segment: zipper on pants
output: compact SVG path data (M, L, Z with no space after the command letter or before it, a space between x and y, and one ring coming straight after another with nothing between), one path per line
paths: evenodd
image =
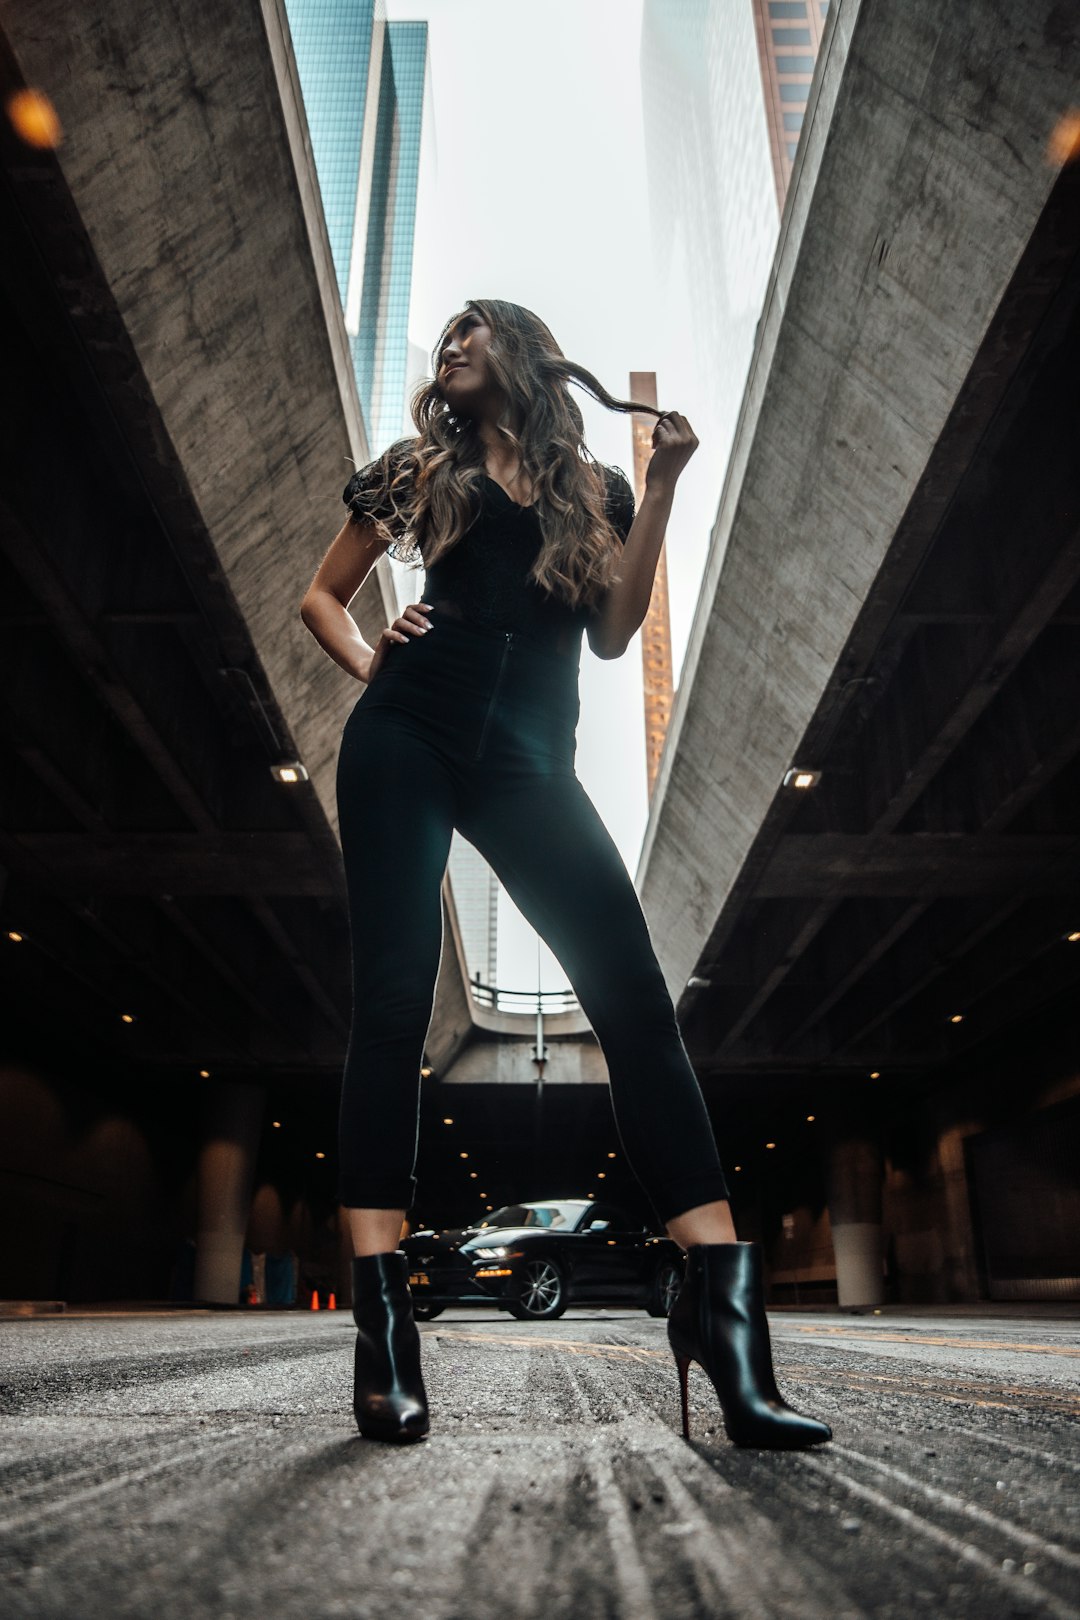
M504 634L504 644L500 662L475 756L476 761L482 757L488 732L502 682L507 659L515 638L515 632L507 631Z

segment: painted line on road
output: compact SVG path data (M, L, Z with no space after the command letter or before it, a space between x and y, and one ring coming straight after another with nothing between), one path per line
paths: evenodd
M778 1374L806 1384L841 1383L844 1387L875 1393L872 1385L889 1385L891 1394L911 1398L933 1398L953 1404L969 1405L1013 1411L1032 1407L1068 1416L1080 1416L1080 1400L1037 1385L1019 1387L979 1383L959 1371L951 1375L948 1390L941 1388L940 1382L912 1374L898 1375L872 1372L864 1368L852 1370L819 1367L802 1363L786 1363L778 1357L775 1364ZM965 1394L952 1393L956 1388L966 1386ZM1014 1396L1013 1400L991 1398L994 1396Z
M661 1350L643 1346L607 1344L595 1344L588 1341L576 1341L558 1338L527 1335L487 1334L470 1333L462 1330L444 1329L435 1332L436 1339L450 1338L485 1344L515 1345L529 1347L546 1346L592 1356L625 1356L631 1359L646 1360L672 1357L670 1349Z
M870 1395L876 1392L862 1381L890 1385L897 1394L912 1398L932 1397L948 1403L1006 1410L1017 1410L1016 1400L994 1399L995 1395L1007 1396L1067 1415L1080 1415L1080 1400L1036 1386L1027 1387L972 1385L970 1393L958 1396L912 1374L901 1376L869 1372L863 1368L853 1371L814 1367L798 1363L786 1363L779 1354L776 1358L776 1370L779 1376L805 1382L837 1382L848 1388L862 1389ZM544 1336L474 1333L461 1330L445 1329L437 1332L435 1337L489 1344L551 1348L596 1359L628 1359L646 1362L670 1357L671 1350L629 1345L601 1344ZM951 1374L951 1385L963 1384L965 1377L963 1373Z
M886 1330L855 1330L839 1327L815 1327L799 1324L784 1324L787 1331L813 1337L827 1337L876 1342L888 1342L956 1348L967 1350L987 1350L1050 1355L1080 1359L1080 1347L1065 1347L1004 1341L910 1334L905 1332L890 1332ZM783 1339L782 1333L776 1336Z

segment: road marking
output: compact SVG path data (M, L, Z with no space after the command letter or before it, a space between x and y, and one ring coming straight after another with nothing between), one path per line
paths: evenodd
M608 1355L623 1356L639 1360L649 1360L660 1357L671 1358L671 1349L660 1350L644 1346L595 1343L529 1335L487 1334L471 1333L463 1330L443 1329L435 1332L436 1339L449 1338L487 1344L519 1345L531 1348L539 1345L568 1350L572 1353L600 1357Z
M932 1398L946 1403L1008 1411L1017 1410L1016 1401L997 1400L976 1392L981 1386L973 1385L969 1394L954 1394L940 1389L912 1374L902 1376L876 1373L863 1369L849 1371L784 1362L782 1354L776 1357L776 1371L780 1377L806 1383L839 1382L846 1388L862 1389L870 1395L876 1392L862 1381L893 1386L893 1392L906 1398ZM631 1345L603 1344L544 1336L478 1333L444 1328L436 1333L436 1337L487 1344L551 1348L596 1359L627 1359L645 1362L669 1358L671 1350ZM992 1386L993 1394L1017 1396L1020 1401L1050 1407L1064 1414L1080 1414L1080 1402L1059 1392L1036 1387ZM953 1383L964 1383L966 1374L953 1374Z
M839 1327L816 1327L805 1324L794 1324L785 1322L783 1326L787 1331L813 1337L835 1337L868 1341L923 1345L971 1350L994 1350L1080 1358L1080 1347L1064 1347L981 1339L923 1335L874 1329L862 1330Z
M1026 1405L1042 1410L1049 1408L1063 1415L1080 1415L1080 1400L1034 1384L1022 1387L989 1385L960 1372L953 1373L950 1381L952 1388L965 1386L965 1394L953 1394L931 1381L912 1373L903 1376L873 1372L863 1368L851 1371L797 1363L784 1363L778 1356L776 1364L778 1374L793 1381L811 1384L840 1383L845 1387L875 1393L873 1385L888 1384L891 1393L904 1398L931 1398L952 1404L971 1405L1010 1411L1021 1409ZM979 1391L1018 1397L1019 1403L990 1399Z

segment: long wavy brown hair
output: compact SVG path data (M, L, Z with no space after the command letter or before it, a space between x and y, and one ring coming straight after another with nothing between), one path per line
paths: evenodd
M486 474L486 448L473 418L455 415L436 380L449 331L466 313L475 312L491 328L492 338L486 356L491 375L506 397L498 432L517 455L533 492L544 540L529 575L536 583L574 608L591 608L615 578L622 546L605 510L607 486L604 470L585 446L583 417L568 385L574 382L610 411L662 415L656 407L613 397L587 369L566 357L545 323L527 308L504 300L470 299L463 310L448 320L432 353L432 375L418 383L409 405L418 436L397 441L378 458L365 485L365 505L393 515L370 517L381 537L394 543L395 558L429 566L459 541L475 519Z

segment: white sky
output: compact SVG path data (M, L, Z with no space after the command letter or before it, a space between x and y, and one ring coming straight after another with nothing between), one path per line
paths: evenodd
M422 169L416 228L410 338L429 353L445 321L469 297L496 297L524 304L545 319L565 353L589 368L615 395L627 396L630 370L657 370L659 404L695 419L693 336L684 299L660 300L654 281L641 111L640 59L641 0L386 0L390 19L428 19L435 158ZM577 771L634 875L647 816L640 637L635 637L622 659L602 663L583 642ZM674 668L678 680L719 493L722 469L710 462L704 440L677 490L667 542ZM499 985L526 989L537 982L537 939L503 893L499 913ZM606 412L578 390L592 453L633 475L629 418ZM673 351L681 355L682 397L667 396L660 359ZM545 948L543 982L549 988L567 981ZM399 583L421 578L396 569Z

